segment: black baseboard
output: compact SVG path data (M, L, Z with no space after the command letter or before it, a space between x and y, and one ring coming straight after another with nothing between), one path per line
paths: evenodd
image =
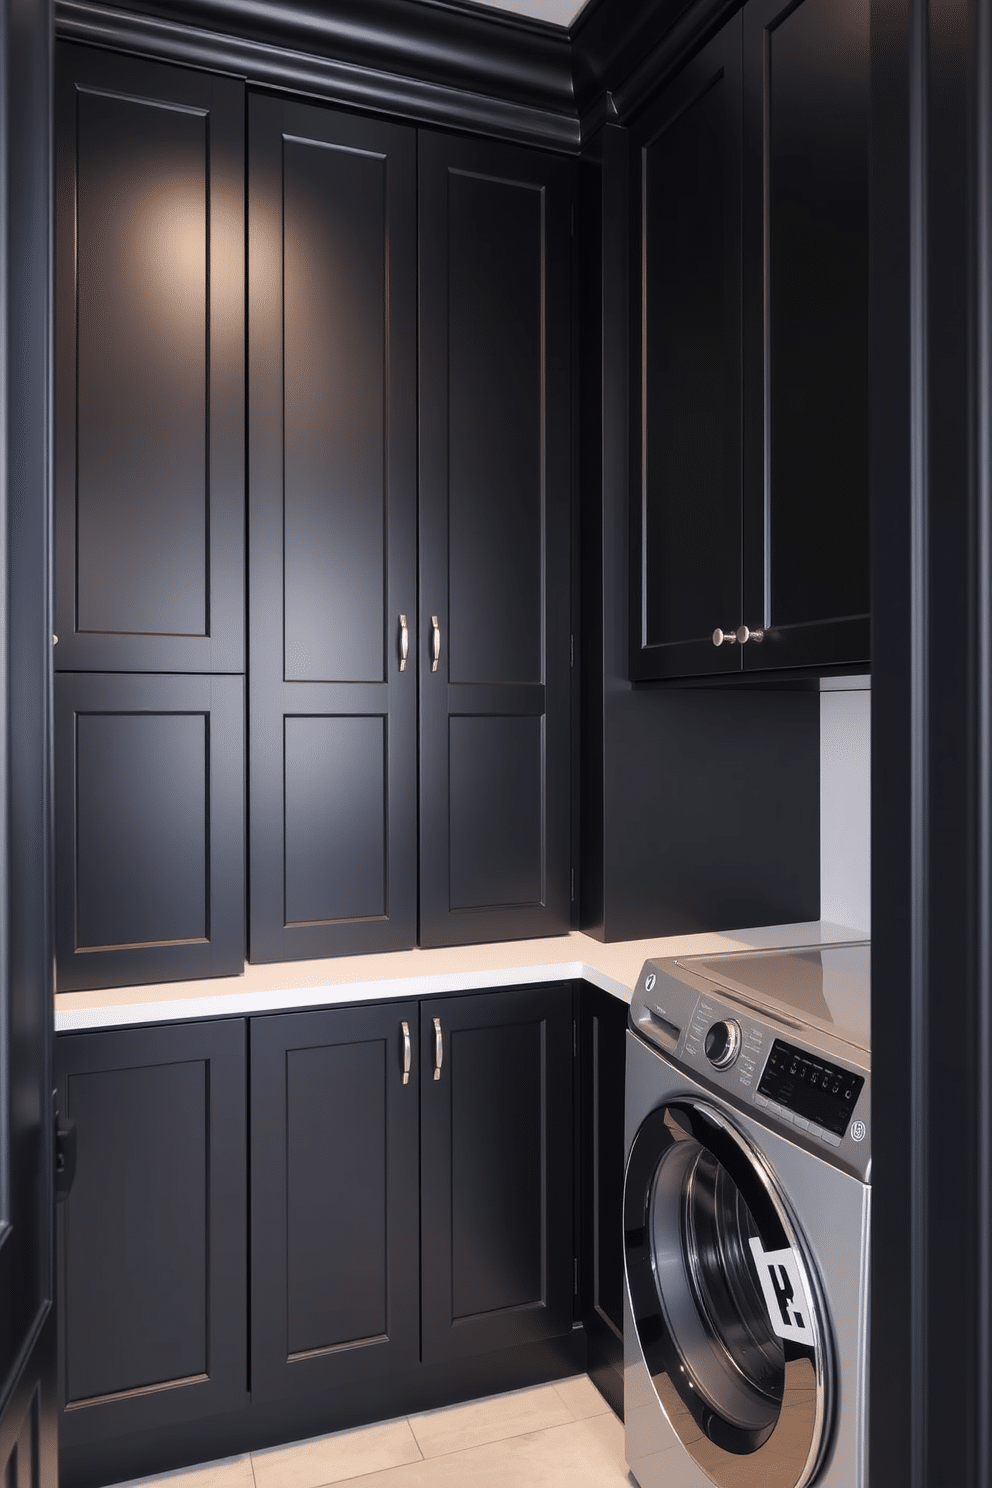
M388 1379L358 1382L332 1396L299 1395L275 1402L250 1402L244 1409L167 1428L76 1445L63 1437L60 1447L60 1488L93 1488L267 1447L414 1413L509 1390L529 1387L585 1371L587 1359L586 1337L578 1324L569 1336L439 1365L424 1366Z

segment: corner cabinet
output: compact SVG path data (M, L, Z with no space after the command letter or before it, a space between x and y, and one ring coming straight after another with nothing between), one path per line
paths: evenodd
M748 0L742 11L695 57L633 128L634 359L635 427L632 467L630 674L633 680L866 664L870 655L868 444L868 8L866 0Z
M269 97L252 97L249 118L249 420L251 960L267 961L413 946L450 944L562 933L569 927L569 843L570 165L526 150L423 133L414 130Z

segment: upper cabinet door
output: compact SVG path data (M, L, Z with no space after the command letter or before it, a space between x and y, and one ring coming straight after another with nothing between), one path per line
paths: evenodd
M158 672L241 672L244 667L244 88L238 81L68 45L60 46L57 81L56 346L56 666L62 670Z
M739 671L742 648L734 644L713 645L713 630L735 633L741 620L741 20L737 15L685 69L632 132L633 282L637 285L632 390L634 442L632 487L630 675L637 679Z
M573 170L568 162L513 147L422 133L420 139L420 373L421 945L441 945L565 933L569 926L569 654L571 213Z
M742 647L745 669L864 662L870 656L869 517L869 264L868 260L869 0L749 0L744 9L745 267L745 341L749 355L745 425L745 625L766 631L762 644Z
M250 885L250 958L271 961L410 947L416 942L416 682L416 156L413 130L276 98L252 96L249 119L249 207Z

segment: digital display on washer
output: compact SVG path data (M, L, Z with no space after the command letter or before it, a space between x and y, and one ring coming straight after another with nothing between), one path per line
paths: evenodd
M863 1077L776 1039L773 1044L758 1087L758 1093L838 1136L843 1134L865 1082Z

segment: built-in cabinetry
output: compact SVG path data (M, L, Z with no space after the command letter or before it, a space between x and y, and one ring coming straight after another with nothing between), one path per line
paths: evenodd
M573 1213L573 989L560 985L63 1036L57 1040L59 1107L76 1124L76 1182L60 1210L64 1483L112 1481L178 1464L520 1384L581 1367L573 1339L575 1260Z
M58 264L58 980L61 989L238 972L245 958L243 837L230 829L245 789L244 613L249 612L248 723L249 957L270 960L560 933L569 925L570 222L572 171L568 161L490 142L455 139L271 96L249 96L247 158L244 151L244 87L231 80L69 46L60 53ZM244 173L248 161L248 575L245 587ZM132 675L133 711L104 676ZM206 704L191 673L219 676Z
M869 659L868 422L868 7L864 0L751 0L681 72L631 129L633 326L630 676L635 680L864 663Z
M570 234L571 169L567 162L493 143L420 134L409 128L260 95L249 107L250 958L260 961L412 946L418 941L434 945L559 933L568 928Z

